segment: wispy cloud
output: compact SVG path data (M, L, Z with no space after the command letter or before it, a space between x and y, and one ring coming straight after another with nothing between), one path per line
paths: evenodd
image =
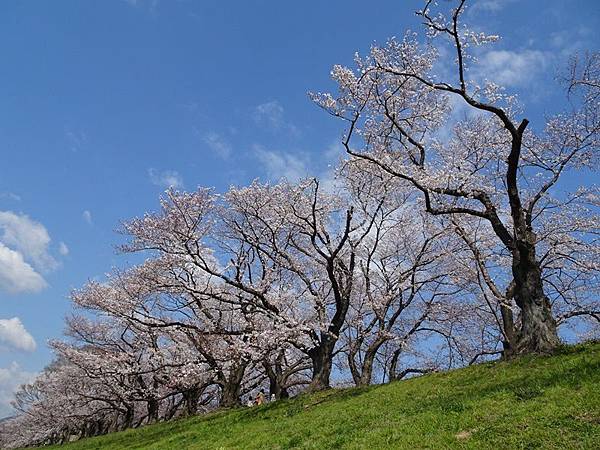
M159 0L122 0L126 3L133 7L146 9L152 14L156 14L158 5L159 4Z
M262 124L266 124L274 128L278 128L282 126L283 120L284 108L280 105L278 101L274 100L261 104L257 105L254 110L254 118L256 122Z
M14 201L21 201L21 197L18 195L12 192L0 192L0 199L6 199Z
M91 212L88 210L84 210L82 214L82 217L85 222L90 225L92 225L93 224L93 220Z
M475 77L481 78L485 78L506 87L513 87L522 86L530 82L547 69L552 60L552 56L549 52L537 50L526 49L521 51L503 50L491 50L478 57L478 63L475 69Z
M65 256L69 254L69 249L67 245L63 242L61 242L60 241L58 250L60 255Z
M345 149L338 138L330 143L328 147L326 147L322 154L322 160L328 164L326 166L322 171L319 177L321 183L321 187L326 191L335 191L339 181L336 177L336 170L341 160L346 157Z
M295 182L307 176L309 172L308 167L308 159L307 155L299 152L291 153L269 150L260 145L256 144L253 147L254 154L264 169L268 178L275 181L279 181L281 179L285 179L291 182Z
M148 173L149 177L152 184L165 188L172 187L178 189L182 188L184 184L181 175L177 171L173 170L168 170L160 171L153 168L149 168Z
M4 347L12 348L28 352L33 352L36 348L36 343L33 337L26 329L22 322L18 317L15 317L10 319L0 319L0 350Z
M222 159L227 159L231 156L232 148L228 141L221 135L215 132L210 132L203 135L203 140L208 146L216 155Z
M284 117L284 108L277 100L273 100L257 105L253 111L252 116L255 123L272 131L287 131L294 135L300 134L299 129L294 125L286 121Z
M593 38L594 34L593 30L583 25L577 27L554 31L549 36L548 42L554 52L563 57L567 57L571 56L575 53L589 48L590 39Z
M189 101L181 103L178 105L183 108L185 110L190 113L195 113L199 111L200 109L200 105L198 102L194 101Z
M518 0L479 0L470 7L470 11L477 12L479 11L495 13L500 11L510 4L515 2Z
M279 181L283 179L292 182L296 182L304 178L311 176L315 176L320 179L322 188L328 190L333 190L336 184L335 175L337 164L344 155L344 150L339 140L335 140L325 147L323 151L319 153L318 158L311 158L311 154L300 151L291 152L270 150L261 145L253 144L253 152L256 158L259 162L268 179L272 181Z
M70 150L75 153L83 148L87 142L87 136L85 132L80 130L74 130L67 127L65 131L65 134Z

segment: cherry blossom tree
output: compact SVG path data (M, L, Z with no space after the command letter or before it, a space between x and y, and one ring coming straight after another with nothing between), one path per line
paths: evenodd
M154 329L139 331L114 319L90 321L82 316L75 316L68 320L68 335L79 338L71 342L53 341L52 346L60 358L79 368L87 378L105 386L104 390L111 393L111 398L117 398L123 406L124 412L123 416L124 428L130 427L135 423L154 423L165 413L160 409L165 404L164 400L182 393L186 395L204 381L207 371L197 357L192 360L193 356L181 342L174 342L167 336L159 333ZM144 414L136 418L134 405L144 405ZM172 382L182 373L186 376L185 384Z
M50 364L32 384L23 386L17 393L13 405L20 414L8 421L7 426L10 431L7 442L2 444L10 448L18 448L24 446L64 443L73 438L96 435L119 429L117 425L122 406L117 399L104 389L104 385L86 376L78 367L60 359Z
M244 373L251 360L248 353L250 349L244 344L240 323L233 317L231 308L210 301L214 292L208 282L203 291L196 283L201 283L201 277L186 273L186 264L179 268L172 259L159 258L149 260L126 271L117 271L111 275L106 283L92 282L73 294L74 301L80 307L116 318L125 323L129 331L136 330L144 337L155 336L156 342L170 343L168 347L133 345L132 351L144 351L145 347L155 348L157 355L152 360L157 363L163 360L171 367L175 367L187 377L187 381L174 383L188 388L181 393L194 399L201 389L213 385L220 387L219 404L225 407L238 405ZM184 284L193 292L192 296L182 289L184 279L191 280L191 284ZM159 365L145 371L156 376ZM164 358L160 351L168 351Z
M565 111L548 119L543 130L536 132L531 129L516 100L492 80L480 79L476 72L478 47L496 41L498 37L472 31L461 23L467 0L458 0L448 14L438 10L445 8L429 0L418 14L423 20L428 40L422 44L414 33L407 33L402 40L391 39L385 46L373 46L368 56L355 58L356 70L336 65L331 73L338 85L339 95L313 94L314 100L332 114L345 120L349 126L343 142L348 154L377 166L413 188L420 196L423 209L435 216L459 217L463 220L484 221L494 235L493 245L504 249L510 256L510 295L519 309L519 326L514 337L514 353L550 352L559 344L556 315L552 311L551 284L545 271L547 258L554 258L554 267L585 265L583 272L597 271L592 255L597 254L597 194L587 187L568 194L555 187L563 174L577 169L594 170L598 163L598 98L597 59L589 58L584 66L574 61L567 84L572 98ZM552 230L553 214L571 222L567 226ZM570 245L570 252L577 252L577 261L553 249ZM564 213L571 208L578 209L574 217Z
M206 308L207 301L215 301L215 315L228 308L231 319L227 330L220 330L221 337L238 335L242 340L241 348L253 349L252 342L266 340L288 342L311 359L313 371L311 389L328 388L334 350L349 306L354 270L354 248L361 235L354 224L352 209L340 198L320 191L317 180L309 180L296 186L284 183L274 186L255 184L248 187L232 189L221 199L204 190L189 194L168 192L160 213L132 221L125 226L132 239L125 249L129 251L155 251L175 266L178 273L177 282L168 287L180 289L185 298L193 297L200 308Z

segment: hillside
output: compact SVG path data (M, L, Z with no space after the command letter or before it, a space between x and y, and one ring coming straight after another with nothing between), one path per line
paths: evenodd
M357 449L470 448L519 449L547 448L556 449L597 448L600 438L600 343L594 343L564 349L560 354L552 357L528 357L512 362L488 363L446 373L441 373L370 388L334 390L259 407L220 412L90 439L55 448L72 450L111 449L277 449L300 448L321 449L344 448Z

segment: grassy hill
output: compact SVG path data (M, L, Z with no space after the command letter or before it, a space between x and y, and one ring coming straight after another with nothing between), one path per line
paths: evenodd
M600 343L593 343L564 349L554 357L528 357L512 362L488 363L446 373L434 374L391 384L360 389L332 390L259 407L220 412L84 440L56 448L73 450L110 449L285 449L294 448L317 449L422 449L468 448L479 449L583 449L600 448Z

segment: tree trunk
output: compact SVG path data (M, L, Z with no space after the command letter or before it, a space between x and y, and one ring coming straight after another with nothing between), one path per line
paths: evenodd
M371 384L373 368L375 357L377 353L377 349L381 346L379 345L374 349L368 349L366 353L364 358L363 365L360 378L359 377L359 382L357 386L367 386Z
M159 403L157 399L151 399L147 401L147 411L148 415L147 422L149 424L154 423L158 421L159 407Z
M121 427L121 429L126 429L131 428L133 424L134 414L134 409L133 407L129 405L125 405L125 413L123 417L123 421Z
M369 347L365 352L363 361L361 367L355 362L356 352L349 353L348 358L354 383L357 387L370 385L372 380L373 366L374 366L375 358L379 349L383 343L383 341L377 341Z
M347 359L349 368L354 382L357 387L360 383L361 373L356 362L356 358L358 351L358 347L351 344L347 355Z
M332 367L333 351L336 341L336 340L326 336L322 338L320 345L311 349L308 354L312 362L312 379L308 389L309 392L314 392L324 390L330 388L330 379Z
M234 365L231 369L227 378L221 385L221 397L218 405L223 408L231 408L240 406L241 383L248 363L242 362L240 364Z
M525 211L522 205L517 180L523 135L529 121L524 118L517 129L513 126L511 130L512 138L511 151L507 159L507 171L506 180L507 190L513 222L514 239L510 240L506 235L506 230L501 230L500 238L512 250L512 269L515 286L514 293L514 300L521 310L521 327L517 341L516 353L520 354L535 353L552 353L560 343L556 328L556 323L553 317L549 300L544 293L541 270L536 257L536 249L537 237L531 228L531 218Z
M534 353L551 354L560 343L557 333L555 320L552 315L549 299L543 294L524 298L521 310L522 318L522 324L517 345L517 353Z
M274 395L277 400L285 398L289 398L289 392L284 384L283 367L278 357L272 365L267 359L263 363L267 376L269 380L269 399Z
M222 388L222 394L220 399L219 406L223 408L231 408L239 406L240 402L239 403L240 391L241 391L239 383L233 383L227 382Z
M200 389L196 388L193 388L186 390L182 393L184 400L185 409L184 410L185 415L189 416L196 414L198 406L198 402L200 397Z
M286 387L283 386L279 379L269 379L269 393L270 399L274 395L276 400L282 399L289 398L289 393Z
M397 380L397 366L399 358L401 353L401 349L396 349L393 354L389 365L388 372L388 376L389 382L391 382Z
M535 353L548 354L552 353L560 343L557 332L556 323L553 317L549 300L543 291L543 285L540 268L535 256L535 249L534 245L535 237L531 231L529 238L526 242L517 242L517 248L513 254L513 274L515 283L514 300L521 310L521 328L517 340L516 353L521 354Z

